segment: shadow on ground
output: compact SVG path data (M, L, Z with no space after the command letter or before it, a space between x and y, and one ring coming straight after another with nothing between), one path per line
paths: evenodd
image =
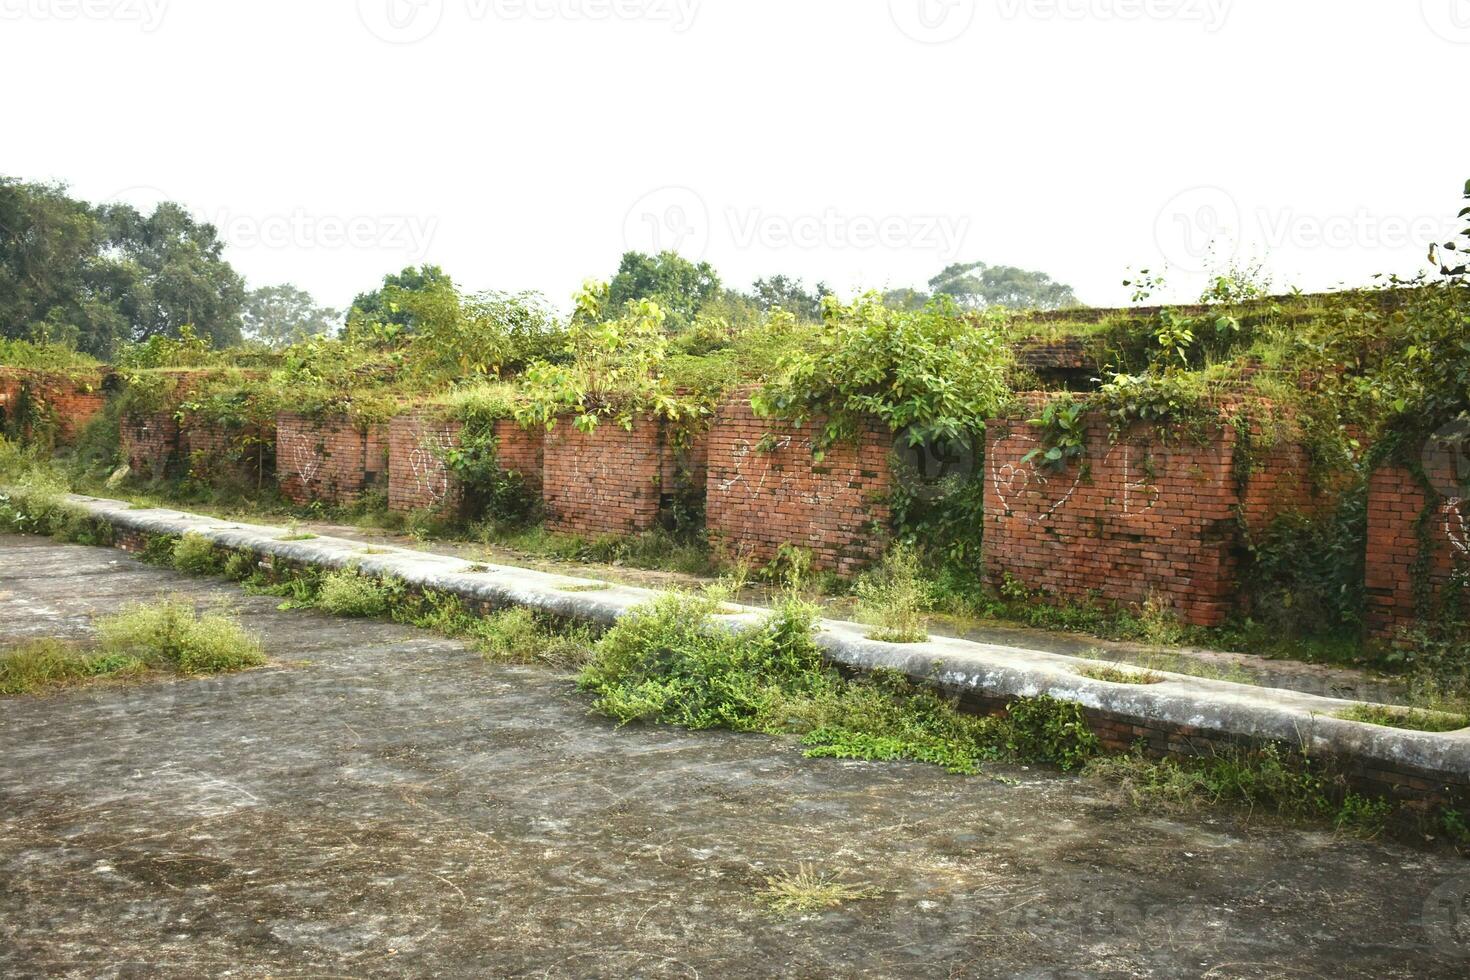
M1389 845L1224 818L1189 822L1151 818L1114 806L1102 790L1072 777L1012 768L1003 780L951 776L928 766L803 760L795 743L759 737L615 727L589 714L567 678L538 668L487 665L461 645L405 628L276 610L276 601L141 565L117 552L0 535L0 638L84 635L91 615L168 592L233 605L266 640L274 665L232 677L104 685L0 703L0 976L531 976L540 977L953 976L1464 977L1470 968L1470 865ZM773 917L755 899L767 876L805 863L877 895L807 917Z

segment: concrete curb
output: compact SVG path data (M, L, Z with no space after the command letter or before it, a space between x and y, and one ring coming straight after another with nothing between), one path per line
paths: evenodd
M947 638L905 645L870 641L859 624L822 619L817 641L831 662L854 670L890 669L960 694L995 701L1047 695L1112 718L1219 740L1279 741L1302 746L1310 752L1351 760L1368 769L1406 770L1463 785L1470 781L1470 729L1449 733L1413 732L1340 719L1335 714L1360 702L1155 671L1165 681L1148 685L1126 685L1094 680L1074 672L1097 662L1053 653ZM119 501L71 494L68 502L122 531L155 535L197 533L220 545L333 569L354 565L367 575L396 577L414 586L438 590L495 606L519 605L557 616L606 626L659 593L653 590L396 548L369 548L361 543L328 536L288 542L285 528L231 522L169 509L138 509ZM732 628L757 624L768 610L742 605L739 612L718 618Z

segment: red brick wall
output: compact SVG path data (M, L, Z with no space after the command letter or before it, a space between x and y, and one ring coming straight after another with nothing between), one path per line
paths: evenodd
M660 517L666 442L664 426L654 419L639 419L631 431L606 420L590 433L581 432L565 417L545 436L543 487L547 527L561 532L585 534L623 534L640 532L654 528Z
M1400 629L1411 627L1421 620L1415 585L1416 575L1424 575L1427 605L1423 612L1432 617L1442 611L1448 599L1460 603L1460 611L1470 613L1470 594L1465 581L1470 575L1470 499L1443 494L1457 487L1450 461L1426 459L1425 471L1436 491L1431 492L1406 468L1395 466L1381 468L1372 475L1369 486L1366 579L1369 636L1378 639L1392 639ZM1421 564L1421 543L1418 527L1427 504L1430 510L1426 527L1428 545Z
M106 396L101 388L103 377L100 373L81 375L14 369L0 369L0 409L4 410L6 425L11 427L16 421L14 414L23 402L28 402L54 420L56 441L60 444L72 444L81 429L105 408Z
M345 504L355 501L371 484L368 466L370 441L368 432L343 415L314 419L291 413L282 413L277 416L277 478L282 494L296 503L304 504L316 500L334 504ZM377 447L386 441L373 440L374 452L382 452ZM386 468L380 463L377 473Z
M191 478L206 483L235 486L243 490L255 490L275 480L275 428L230 425L187 416L180 427L179 442L180 456Z
M523 428L512 420L501 420L496 423L495 430L499 463L503 470L517 474L530 492L539 495L542 490L546 431L541 427Z
M21 377L0 369L0 435L19 434L19 420L17 416L20 407L22 387Z
M429 510L458 512L463 504L462 488L446 467L443 457L446 451L458 445L463 423L431 418L418 414L395 417L389 426L389 507L398 511Z
M167 411L125 415L120 418L120 446L123 457L133 476L145 480L156 480L167 476L177 458L179 443L179 427L174 413Z
M775 557L783 543L811 550L814 567L850 575L883 555L891 515L887 500L892 480L889 462L894 437L876 422L865 428L855 443L831 446L820 461L813 460L813 443L822 426L820 421L801 426L755 417L746 396L737 396L720 405L709 437L706 521L712 538L731 552L763 563ZM760 451L763 441L776 444L770 451Z
M1022 460L1038 444L1039 430L1017 420L994 420L987 430L984 557L986 579L998 585L1009 575L1030 588L1074 600L1098 599L1129 604L1142 603L1152 595L1167 603L1187 624L1221 625L1239 601L1238 556L1241 545L1239 517L1262 523L1291 506L1304 506L1313 500L1303 452L1285 443L1262 455L1250 473L1236 472L1237 432L1228 425L1210 426L1202 443L1183 434L1162 446L1151 426L1141 426L1112 443L1105 419L1095 415L1088 420L1085 461L1057 474Z
M444 451L458 444L462 423L432 418L422 414L410 414L393 418L389 430L389 506L393 510L443 509L453 513L464 507L462 490L442 463ZM503 470L517 474L530 492L540 494L542 480L544 429L524 429L511 420L501 420L495 423L498 462Z

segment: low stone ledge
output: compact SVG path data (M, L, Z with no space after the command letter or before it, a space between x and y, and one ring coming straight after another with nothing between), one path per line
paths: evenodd
M1436 734L1383 727L1336 718L1343 709L1364 703L1158 671L1159 684L1127 685L1096 680L1076 673L1097 662L1048 652L943 637L916 644L892 644L869 640L862 625L822 619L816 640L830 662L854 670L890 669L972 700L994 703L1044 695L1081 705L1092 719L1103 722L1105 742L1117 743L1123 730L1160 735L1166 747L1198 740L1207 745L1282 742L1337 761L1355 784L1386 794L1470 799L1470 730ZM72 495L71 502L124 533L151 535L197 533L224 547L247 550L296 564L338 568L354 566L367 575L396 577L414 587L452 593L484 607L522 606L562 618L606 626L658 594L654 590L603 583L514 566L489 564L400 548L368 548L363 543L328 537L284 541L285 528L230 522L168 509L135 509L119 501ZM767 610L742 605L737 612L715 618L731 629L759 623Z

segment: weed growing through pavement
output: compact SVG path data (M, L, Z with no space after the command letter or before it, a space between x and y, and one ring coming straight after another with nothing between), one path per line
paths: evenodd
M782 872L766 878L764 887L757 894L758 901L772 913L780 915L804 914L834 908L848 902L872 898L879 894L877 890L863 885L852 885L840 881L835 873L820 872L804 862L793 872Z
M17 695L102 678L137 677L153 671L198 675L236 671L265 664L266 659L259 640L245 630L233 615L220 611L197 612L190 603L175 598L130 605L116 614L96 619L97 639L87 642L50 639L29 640L0 650L0 694Z
M1356 705L1337 713L1338 718L1391 728L1438 733L1457 731L1470 727L1470 717L1442 712L1374 705Z
M1101 665L1093 667L1083 667L1075 669L1075 673L1081 676L1110 683L1132 685L1150 685L1164 682L1166 678L1158 674L1146 671L1132 670L1111 665Z

